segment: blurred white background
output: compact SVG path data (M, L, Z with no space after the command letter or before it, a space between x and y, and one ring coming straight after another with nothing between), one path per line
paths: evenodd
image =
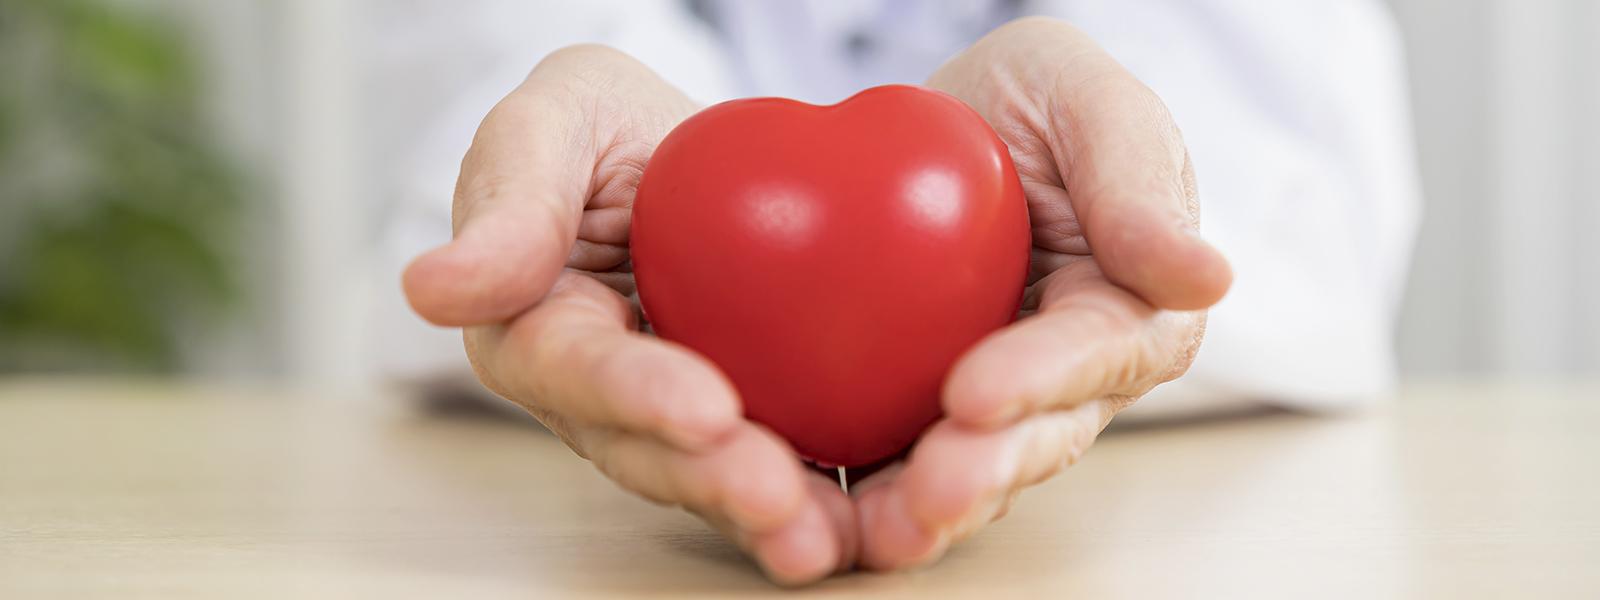
M1600 198L1593 174L1600 173L1600 115L1600 3L1587 0L1391 0L1408 48L1418 149L1426 193L1426 211L1398 340L1402 369L1413 375L1527 375L1600 373ZM404 92L409 110L443 107L461 73L409 71L407 56L444 51L470 63L472 49L431 43L427 31L415 31L415 44L387 46L372 39L405 25L376 20L365 3L310 0L139 0L184 21L204 53L213 118L228 140L266 176L269 200L250 217L266 225L256 237L248 285L263 309L215 346L196 350L201 372L291 377L321 381L361 381L373 372L365 360L371 335L366 299L372 294L398 294L398 284L372 253L385 218L385 179L394 177L399 152L416 142L418 115L395 109L387 99ZM442 18L429 27L449 28L448 10L435 10Z
M1586 0L1393 0L1394 11L1407 39L1417 133L1427 207L1399 337L1402 366L1410 372L1572 373L1600 371L1600 192L1594 177L1600 170L1600 4Z

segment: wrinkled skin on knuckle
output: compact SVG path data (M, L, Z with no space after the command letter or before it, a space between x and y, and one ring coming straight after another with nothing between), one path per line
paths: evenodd
M1177 380L1188 372L1203 342L1206 318L1206 311L1184 312L1163 311L1154 318L1172 321L1170 328L1147 335L1139 344L1142 365L1139 372L1135 374L1120 388L1125 393L1110 398L1117 413L1159 385Z
M1139 372L1131 374L1125 385L1119 388L1134 398L1144 395L1156 386L1176 380L1185 374L1192 364L1198 352L1204 336L1205 313L1161 311L1154 318L1169 322L1148 334L1139 342L1139 353L1142 357Z

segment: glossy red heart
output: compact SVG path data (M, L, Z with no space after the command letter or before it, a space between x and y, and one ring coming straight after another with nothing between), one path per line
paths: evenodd
M836 105L818 106L773 97L717 103L683 122L662 141L646 167L633 209L630 246L640 300L656 334L702 353L723 370L741 395L746 415L787 438L801 455L825 466L858 466L880 461L906 449L940 414L940 383L955 360L977 340L1014 320L1024 285L1031 250L1026 202L1007 148L978 114L952 96L919 87L896 85L868 89Z

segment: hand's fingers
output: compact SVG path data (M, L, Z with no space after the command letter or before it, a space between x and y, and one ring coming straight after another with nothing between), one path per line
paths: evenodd
M849 500L837 486L818 476L806 474L809 501L803 504L796 518L779 530L755 536L749 543L750 550L771 579L784 585L796 585L813 582L833 573L845 571L854 565L859 535L854 509Z
M621 246L626 246L631 222L631 202L626 206L590 207L584 214L578 232L579 238L597 243Z
M603 272L613 270L629 260L628 248L623 246L593 242L579 238L573 246L565 266L570 268L594 272Z
M1125 290L1104 280L1094 261L1081 261L1065 267L1038 283L1042 288L1039 312L984 339L957 361L944 384L943 401L947 418L970 427L989 428L1011 423L1029 414L1068 407L1099 397L1137 398L1153 386L1181 375L1197 352L1203 329L1203 314L1157 310Z
M930 78L929 84L964 99L994 124L1012 149L1029 195L1035 242L1054 252L1080 254L1089 250L1103 263L1110 280L1132 290L1157 307L1180 310L1199 309L1217 302L1232 280L1226 259L1195 234L1200 216L1192 169L1180 133L1160 100L1081 31L1059 20L1035 17L1018 20L993 31Z
M408 268L402 282L412 306L423 317L439 325L458 326L494 323L507 319L539 301L559 275L581 229L602 243L618 244L625 239L626 206L649 148L672 125L666 113L688 112L692 104L638 62L617 51L597 46L575 46L548 55L521 85L494 108L481 125L463 164L454 199L455 241L418 257ZM609 111L603 101L614 97L622 84L646 100L640 105ZM590 196L596 196L599 210L583 213Z
M472 327L466 331L469 354L481 380L494 391L528 408L534 415L614 427L654 436L687 450L705 447L743 423L735 390L710 362L678 346L631 331L634 315L631 305L614 291L590 277L568 272L559 279L548 296L537 306L508 325Z
M870 568L885 570L921 565L937 559L953 543L964 539L1005 512L1016 491L1040 482L1076 462L1115 412L1116 402L1098 399L1069 410L1036 416L1002 430L973 431L946 421L937 425L924 436L903 469L864 493L859 500L863 534L862 562Z
M906 491L908 512L924 527L941 527L957 541L998 514L1011 491L1037 484L1076 462L1122 405L1116 399L1096 399L1066 410L1039 414L1002 430L978 431L947 422L923 437L896 483Z
M1092 250L1110 280L1133 291L1157 307L1178 310L1198 310L1218 302L1231 283L1232 271L1222 254L1198 236L1199 206L1193 168L1180 132L1161 100L1084 34L1060 22L1043 21L1036 32L1062 48L1063 55L1071 57L1048 83L1046 137L1077 217Z
M624 488L658 503L682 506L699 514L724 516L744 534L755 535L776 531L794 519L809 499L798 460L776 436L746 421L718 443L693 454L664 444L657 439L605 428L583 427L573 436L577 447L596 467Z
M747 423L716 447L694 455L662 444L656 440L613 430L586 428L576 435L577 442L600 470L624 488L659 503L681 506L700 516L755 557L772 580L786 584L797 584L817 580L853 562L855 524L848 503L836 486L829 489L824 480L805 472L783 442L771 433ZM838 515L840 502L846 512Z
M807 478L811 494L819 503L836 533L840 549L835 572L843 572L851 570L856 564L860 546L860 527L855 505L849 496L837 486L837 480L813 474Z
M888 571L928 564L942 556L951 540L937 529L925 527L912 518L906 507L905 491L896 482L895 474L886 472L868 479L873 484L870 488L853 494L856 498L861 532L860 565L864 568L879 571Z

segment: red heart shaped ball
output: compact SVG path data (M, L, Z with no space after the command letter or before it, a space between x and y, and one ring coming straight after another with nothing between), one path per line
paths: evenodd
M951 365L975 342L1014 319L1025 284L1031 243L1026 201L1006 146L979 115L953 96L916 86L893 85L868 89L840 103L823 107L780 98L741 99L713 105L681 123L658 145L643 175L633 208L630 247L640 301L656 334L698 351L720 367L741 395L746 416L786 437L803 457L825 466L861 466L902 453L940 414L940 386Z

